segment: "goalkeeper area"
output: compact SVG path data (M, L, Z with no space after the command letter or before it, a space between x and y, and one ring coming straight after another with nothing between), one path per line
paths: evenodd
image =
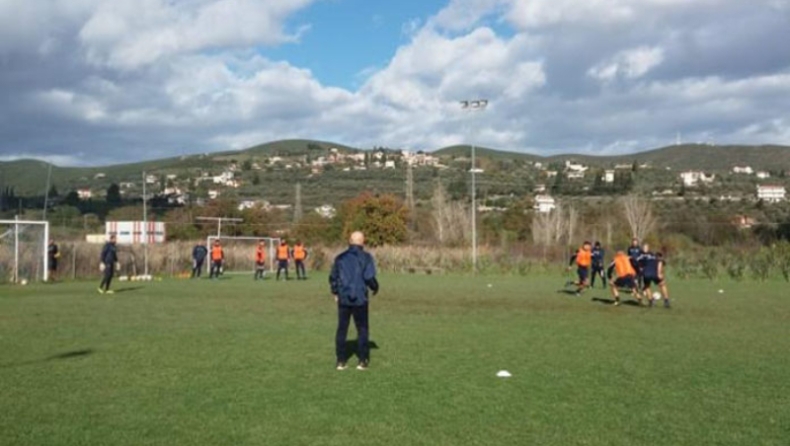
M673 310L606 305L609 290L588 290L581 298L558 293L561 273L520 276L403 275L381 274L381 291L370 303L371 365L367 370L335 371L334 345L337 311L323 271L312 281L254 282L251 277L232 276L219 281L189 280L118 284L113 297L95 293L96 281L4 287L0 293L0 429L3 445L386 445L475 445L608 446L787 445L790 408L788 393L790 303L785 282L672 281ZM356 332L351 328L348 347L352 348ZM504 369L513 377L497 378Z
M280 244L281 238L261 237L227 236L207 236L206 245L210 251L215 240L220 240L225 255L225 259L223 263L223 274L240 274L253 273L255 270L255 250L262 239L266 244L266 267L267 271L274 272L276 267L273 261L276 251L276 246ZM206 264L206 273L208 273L210 268L210 260Z
M44 221L0 220L0 283L18 283L25 284L29 282L44 282L48 281L47 248L49 241L49 223Z

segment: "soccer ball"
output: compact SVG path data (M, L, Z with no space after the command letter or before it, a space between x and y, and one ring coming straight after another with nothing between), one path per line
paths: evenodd
M20 281L20 285L24 286L28 284L28 283L27 279L21 279Z
M653 293L652 298L655 300L660 300L662 297L661 293L657 291Z

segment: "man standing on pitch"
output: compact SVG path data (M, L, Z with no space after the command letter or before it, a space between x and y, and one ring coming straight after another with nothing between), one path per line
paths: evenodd
M222 272L223 263L224 259L224 251L222 247L219 239L215 240L212 248L211 249L211 256L210 279L219 279L219 277Z
M113 278L115 270L119 267L118 262L116 244L116 237L113 233L110 237L109 241L105 243L100 256L100 270L103 274L103 278L99 287L98 290L100 294L113 294L114 292L109 289Z
M304 263L308 255L308 253L301 241L297 241L293 248L292 252L292 256L294 260L297 277L297 280L307 280L306 276L305 267Z
M256 248L255 253L255 271L254 280L263 279L265 274L266 250L266 244L265 240L260 240Z
M199 278L202 273L203 265L208 254L208 250L203 242L201 240L193 249L192 255L193 259L193 267L191 277L194 278Z
M369 362L368 327L369 289L375 296L380 288L376 278L376 269L373 257L368 253L364 251L364 236L362 232L354 232L349 239L349 248L335 259L329 279L331 291L338 306L338 324L336 334L336 346L337 370L344 370L348 367L345 346L350 319L353 317L358 336L358 370L367 370Z
M50 240L47 251L48 255L48 265L49 275L48 280L54 282L56 278L58 267L58 261L61 255L58 246L54 240Z
M288 268L289 260L291 256L291 252L290 248L285 240L283 239L276 249L276 258L278 265L276 275L276 280L279 281L281 273L283 270L285 274L285 280L288 281Z

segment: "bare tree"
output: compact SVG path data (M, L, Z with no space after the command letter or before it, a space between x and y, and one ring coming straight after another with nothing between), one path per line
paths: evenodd
M436 241L442 245L446 245L455 244L471 240L471 226L469 220L469 209L462 202L454 202L448 201L447 193L442 185L437 182L431 202L432 206L432 224Z
M648 200L632 194L622 198L623 208L626 220L630 228L632 237L642 240L649 234L655 230L657 223L657 218L653 215L651 203Z
M571 204L568 208L564 219L566 223L565 224L567 231L567 242L569 246L573 244L576 233L578 226L579 214L575 207L574 208Z

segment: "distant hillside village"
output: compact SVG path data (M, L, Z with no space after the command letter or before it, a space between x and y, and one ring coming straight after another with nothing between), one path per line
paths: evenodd
M243 161L215 159L210 167L195 170L189 175L156 172L148 173L144 178L150 196L156 196L175 206L191 204L204 207L207 202L229 196L238 201L238 209L290 209L293 203L277 203L272 200L245 196L239 192L245 185L254 186L266 172L307 170L306 179L318 177L329 171L342 175L365 171L393 171L407 168L460 169L471 160L464 156L440 156L422 152L383 150L351 152L332 147L323 155L268 155L247 159ZM532 189L534 211L547 214L556 208L558 190L557 185L565 180L580 183L593 177L592 184L581 188L582 192L589 192L593 189L606 190L627 182L636 170L657 170L648 164L620 163L604 169L567 159L563 164L528 161L523 162L533 170L537 181ZM656 200L679 199L696 189L709 189L728 176L750 178L756 181L750 194L744 191L700 198L733 201L749 200L767 203L778 203L787 200L784 183L771 183L772 173L745 165L736 165L725 175L695 170L689 170L670 175L666 183L660 184L650 193ZM107 190L101 186L108 176L101 172L73 192L81 200L104 199ZM139 196L142 192L142 181L123 181L118 183L121 196ZM322 203L313 209L319 215L330 218L336 213L335 203ZM481 212L498 211L504 208L483 203L478 205ZM478 169L477 173L484 175L485 169ZM480 164L491 164L483 159ZM661 169L670 173L670 168Z
M729 226L748 229L763 224L775 225L790 218L786 192L790 182L785 172L786 162L766 163L766 156L758 157L755 164L717 159L715 168L699 169L711 155L707 152L680 151L696 162L676 162L670 157L622 157L559 156L547 158L478 148L474 169L468 147L455 147L433 152L401 150L379 147L365 151L327 144L270 145L237 152L192 155L135 165L110 166L106 168L64 168L53 175L53 185L47 196L15 196L13 183L7 182L0 187L0 207L7 219L43 208L45 199L52 210L49 219L60 219L64 228L95 230L106 221L141 220L144 193L150 211L149 218L168 223L170 237L178 225L193 228L196 215L243 215L254 221L268 218L278 231L286 231L303 218L310 219L312 225L333 224L345 203L364 193L393 195L407 207L416 231L427 231L439 198L459 205L454 212L468 215L472 194L471 173L475 174L476 209L486 230L503 233L508 225L529 225L535 216L550 215L572 206L591 222L601 220L601 211L619 197L634 195L649 199L666 224L693 225L699 228ZM519 240L532 229L517 230ZM41 180L41 176L26 175L21 179ZM701 228L697 238L708 237ZM183 237L198 234L190 229Z

